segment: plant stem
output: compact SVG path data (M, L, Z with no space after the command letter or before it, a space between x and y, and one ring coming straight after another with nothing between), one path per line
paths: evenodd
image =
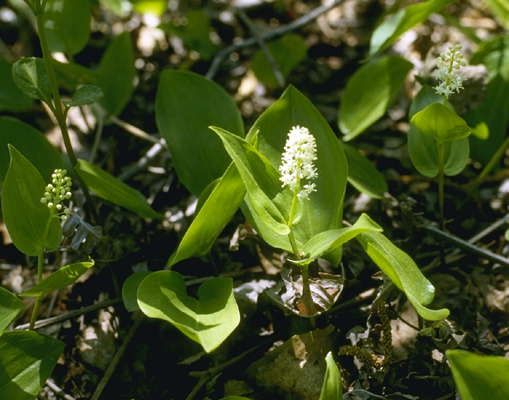
M29 329L34 329L35 323L37 319L39 312L42 296L38 296L33 307L29 326ZM41 282L42 278L43 267L44 259L44 252L39 252L41 253L37 255L37 278L36 282L37 284Z
M438 190L438 198L440 217L440 225L442 230L445 230L445 216L444 197L445 199L444 190L444 147L443 143L437 142L437 147L438 167L439 169L437 178Z
M467 187L470 191L474 189L483 182L484 179L499 162L509 147L509 136L499 147L485 166L480 173L478 177L468 184L467 183Z

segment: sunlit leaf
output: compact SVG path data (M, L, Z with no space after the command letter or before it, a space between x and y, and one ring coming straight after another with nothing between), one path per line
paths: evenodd
M122 288L122 298L124 305L129 312L139 310L137 299L137 291L140 284L143 279L151 273L148 271L137 271L128 277L125 281Z
M12 293L8 290L4 288L0 287L0 336L7 327L11 324L19 313L24 307L23 303L16 295Z
M334 360L334 358L331 352L328 352L325 359L326 363L326 371L323 383L319 400L340 400L343 398L342 393L342 385L340 372Z

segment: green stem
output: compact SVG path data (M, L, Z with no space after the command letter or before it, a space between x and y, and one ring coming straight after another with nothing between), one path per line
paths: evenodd
M444 198L445 200L444 187L445 182L444 175L444 147L443 143L437 142L437 146L438 168L439 169L437 178L438 190L438 199L440 215L440 222L442 230L445 230L445 209L444 205L445 203Z
M496 151L480 173L479 176L466 186L471 190L475 188L482 183L485 178L497 164L498 164L508 148L509 148L509 136Z
M29 327L29 329L34 329L34 326L38 316L42 298L42 296L38 296L36 299L32 312ZM41 282L42 278L44 258L44 252L40 252L37 256L37 278L36 282L37 284Z

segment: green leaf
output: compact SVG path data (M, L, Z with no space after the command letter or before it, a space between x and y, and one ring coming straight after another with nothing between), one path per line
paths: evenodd
M0 111L11 111L15 112L20 111L24 111L28 109L32 106L33 100L22 92L14 82L12 72L12 64L1 58L0 59L0 80L2 83L0 86Z
M494 400L507 400L509 397L509 387L507 383L509 380L509 360L503 357L480 355L461 350L447 350L446 355L458 390L462 400L481 400L485 399Z
M158 16L163 14L167 7L167 2L164 0L131 0L134 6L135 11L139 13L146 14L152 14Z
M62 52L68 55L73 55L79 52L84 48L88 41L90 33L91 9L89 0L74 0L71 2L67 0L48 0L44 14L44 24L49 46L51 52Z
M233 293L232 280L228 278L213 278L202 284L198 290L198 298L187 296L185 282L180 274L172 271L159 271L152 273L143 280L138 289L138 304L143 313L150 317L166 320L192 340L202 345L205 351L209 353L216 349L232 332L240 322L240 314Z
M72 284L90 268L94 265L94 261L90 261L88 262L81 262L68 265L62 267L58 270L32 288L20 294L20 296L31 297L37 297L46 295L56 290L64 288Z
M425 319L434 321L444 319L449 315L449 311L445 309L434 310L424 307L431 303L434 297L435 289L433 285L426 279L410 256L397 247L387 238L382 233L368 232L360 234L357 238L367 254L388 277L394 284L398 288L405 293L409 301L415 308L419 315Z
M485 0L486 4L493 14L498 22L506 29L509 29L509 3L505 0Z
M413 66L410 62L399 56L391 55L370 61L357 70L348 81L346 88L342 94L338 117L340 130L345 134L344 140L351 140L360 134L383 116L396 97L402 87L406 76Z
M64 165L61 153L50 144L42 133L22 121L9 117L0 117L0 185L4 181L9 165L9 154L8 145L11 144L29 159L40 172L43 177L44 181L49 181L54 170L60 168L64 168Z
M334 229L321 232L312 237L302 248L306 258L313 260L340 247L345 243L362 233L369 232L380 232L384 230L366 214L363 213L356 222L352 226L340 229Z
M230 161L218 137L208 127L214 125L239 135L243 135L243 125L240 113L231 97L217 84L197 74L182 71L166 70L161 75L156 100L156 115L158 128L165 139L172 156L173 165L180 180L189 191L196 195L200 194L208 184L222 175Z
M281 162L281 157L289 130L294 126L298 125L306 127L315 138L317 147L317 159L315 165L319 175L315 181L317 191L312 193L306 201L301 202L299 209L300 219L292 228L295 234L297 242L304 243L317 233L327 230L341 227L343 203L348 167L342 144L337 138L327 122L320 113L306 97L291 85L283 94L280 99L273 104L260 116L251 129L254 132L258 131L258 151L268 159L274 169L278 169ZM291 198L290 191L286 189L276 198L279 209L286 214L290 208ZM339 255L332 261L337 262Z
M386 49L396 41L402 34L416 25L426 20L431 14L439 11L445 6L455 0L428 0L411 5L395 13L385 17L384 21L376 28L371 37L369 54L371 56Z
M14 320L19 313L24 307L23 302L15 295L8 290L4 288L0 287L0 337L5 330Z
M70 62L66 63L63 63L53 60L53 65L56 73L59 86L70 92L75 92L80 85L93 84L98 85L99 76L97 71L91 69L75 63Z
M434 103L427 106L412 117L411 122L420 132L433 138L440 143L466 138L473 132L464 120L460 117L449 107L443 104L438 103Z
M73 95L71 101L66 104L69 106L78 106L90 104L94 103L100 100L104 95L103 91L100 87L93 85L88 84L83 86L79 87Z
M307 52L307 44L301 36L294 34L288 34L279 39L270 42L267 47L274 60L278 66L284 78L287 78L290 73L299 63L305 59ZM268 60L265 54L262 50L258 50L253 57L251 66L257 78L265 85L270 88L274 88L279 86L272 65Z
M411 161L417 170L423 175L429 177L437 177L439 168L438 165L438 159L437 144L434 137L421 133L415 126L411 126L408 135L408 149ZM469 160L469 151L470 147L468 138L464 138L443 143L445 164L444 169L445 175L452 176L459 174L465 167ZM415 98L411 105L409 114L410 118L431 104L438 103L446 105L444 98L436 94L432 88L428 86L424 86Z
M325 359L326 363L326 371L323 383L319 400L341 400L343 397L342 392L342 388L341 375L339 370L334 360L332 353L328 352Z
M10 165L6 175L2 189L2 212L7 228L15 246L25 254L35 256L46 250L51 251L57 248L61 239L60 218L51 215L49 209L40 201L43 195L46 184L36 167L13 146L9 145L9 152L11 159Z
M201 256L208 253L214 242L240 206L246 192L244 184L235 166L232 164L227 169L223 175L216 184L198 212L190 226L179 244L177 249L170 258L167 265L171 266L187 258Z
M3 399L14 400L33 400L39 393L46 380L50 377L58 359L64 348L64 343L48 336L42 335L33 331L18 331L14 332L8 332L0 337L0 392Z
M44 62L41 58L33 57L24 57L14 63L12 67L12 76L15 84L24 94L32 98L41 100L47 103L51 102L51 86Z
M134 212L143 217L159 219L164 218L151 208L142 194L100 168L84 160L79 159L76 167L76 171L86 184L97 196Z
M371 161L361 154L352 146L344 144L345 155L346 155L348 162L348 182L361 192L373 198L382 198L384 194L389 190L384 175L379 172L371 162Z
M134 83L135 73L133 48L130 36L127 31L113 38L100 62L97 72L98 78L97 85L103 90L104 94L101 103L109 114L114 115L120 114L129 101L134 90Z
M143 279L151 273L147 271L137 271L130 275L125 281L122 288L122 299L125 307L127 311L131 312L139 310L137 299L137 291L140 284Z

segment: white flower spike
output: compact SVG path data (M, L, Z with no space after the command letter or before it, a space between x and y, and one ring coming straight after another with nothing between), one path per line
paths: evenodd
M71 190L72 182L71 178L67 176L67 171L62 169L56 169L51 176L52 180L52 183L46 186L44 195L41 199L41 203L46 204L51 212L55 212L57 216L59 216L62 222L65 222L71 211L60 203L71 198L72 194L70 191Z
M462 72L461 68L467 65L467 64L462 53L460 44L449 47L446 53L440 55L437 61L437 69L434 75L438 79L439 83L438 85L434 87L436 93L447 98L455 93L459 93L463 88L463 82L465 78Z
M316 191L316 185L312 182L317 176L317 171L313 163L317 158L316 142L314 136L309 132L308 128L299 126L293 126L289 131L282 158L282 162L279 168L280 178L283 187L287 186L293 192L298 191L297 196L302 199L308 198L309 194Z

